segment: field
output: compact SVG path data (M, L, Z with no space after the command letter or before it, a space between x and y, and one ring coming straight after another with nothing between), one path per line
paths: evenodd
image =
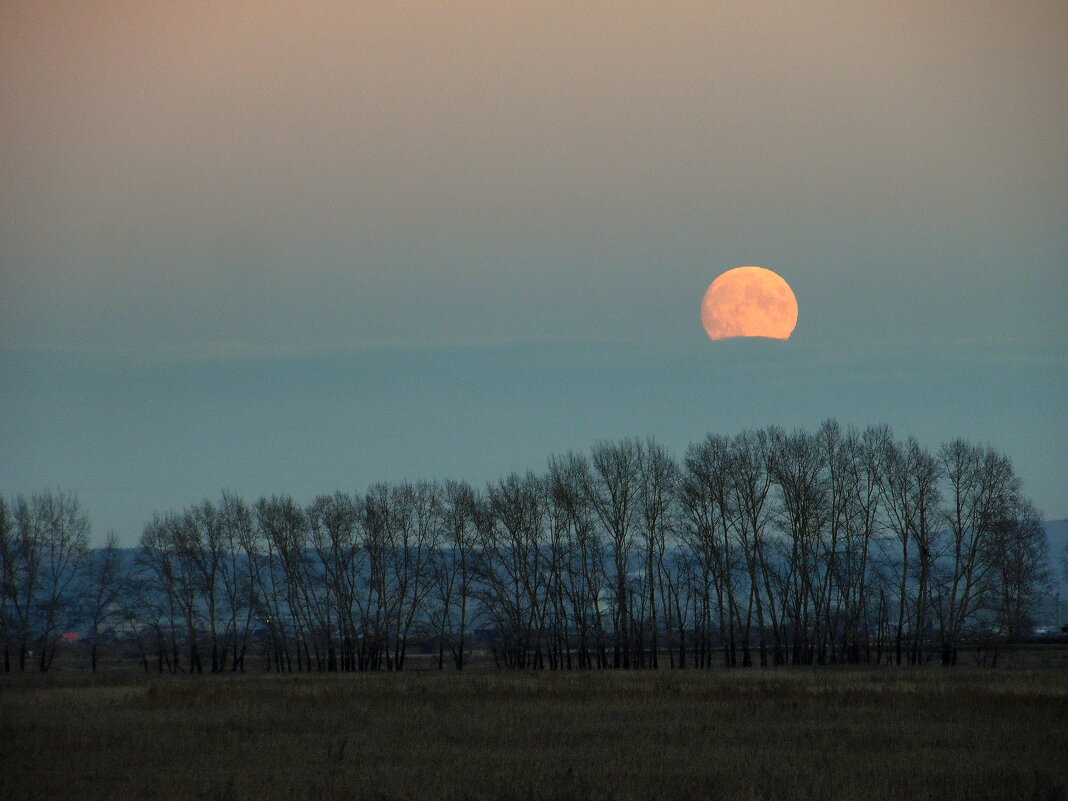
M113 671L95 678L82 672L0 677L0 798L10 801L29 799L280 799L766 799L1066 799L1068 792L1068 675L1064 669L783 669L770 670L638 673L507 674L490 671L369 675L147 677Z

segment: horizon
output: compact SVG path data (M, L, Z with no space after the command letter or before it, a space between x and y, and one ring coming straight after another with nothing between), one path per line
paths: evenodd
M5 495L59 487L77 494L91 521L96 542L113 529L124 544L133 544L153 515L233 491L249 499L282 492L304 503L337 489L360 493L375 482L460 479L479 487L511 472L542 471L551 455L589 449L596 441L651 436L681 459L685 448L710 433L733 434L770 425L811 431L832 416L844 427L888 423L898 438L913 436L930 451L959 436L1009 455L1024 483L1024 492L1050 520L1068 517L1055 503L1059 496L1055 469L1061 455L1039 414L1057 403L1056 387L1035 394L1044 364L1009 354L992 363L983 349L967 348L916 365L914 356L893 351L874 359L870 349L829 348L774 341L734 340L710 354L705 348L575 343L469 346L385 347L318 355L268 356L130 364L104 358L65 357L57 367L51 357L5 358L5 371L22 391L0 390L0 399L24 424L6 437L11 448L23 452L23 488L0 473ZM935 377L957 376L1004 382L999 392L950 397ZM65 408L85 407L65 426L55 427ZM47 482L64 459L69 465L64 480ZM813 414L819 408L836 408L839 414ZM648 378L636 385L632 377L641 371Z

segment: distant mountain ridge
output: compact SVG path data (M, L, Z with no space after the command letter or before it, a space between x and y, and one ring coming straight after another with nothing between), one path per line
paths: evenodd
M1042 525L1046 534L1049 547L1049 561L1051 585L1054 592L1059 591L1062 599L1068 602L1068 577L1064 572L1064 561L1068 544L1068 519L1044 521ZM133 547L120 547L120 564L127 567L134 563L139 547ZM102 549L95 548L91 551L97 551Z
M1064 560L1068 543L1068 519L1045 521L1042 525L1046 533L1049 546L1051 577L1054 587L1060 587L1062 597L1068 598L1068 576L1064 575Z

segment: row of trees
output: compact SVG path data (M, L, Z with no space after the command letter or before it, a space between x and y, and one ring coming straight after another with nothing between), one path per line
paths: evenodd
M0 637L3 641L3 670L25 669L32 658L41 671L47 671L54 660L58 643L63 632L89 617L98 633L103 626L107 610L118 596L118 577L114 538L110 538L107 549L112 556L104 565L97 564L89 547L89 522L81 512L76 498L62 492L16 498L11 505L0 496ZM103 592L93 611L90 585Z
M262 655L268 670L402 670L413 644L434 644L439 665L462 669L475 648L488 651L501 667L554 669L691 667L852 662L955 663L961 644L980 635L1010 637L1027 634L1048 579L1046 543L1038 514L1024 497L1009 459L990 449L954 439L932 454L913 439L898 440L886 426L845 430L830 420L813 433L766 428L729 437L712 435L688 448L681 464L653 439L598 443L590 453L551 457L546 473L507 476L481 490L463 482L378 484L359 497L337 491L303 506L284 495L248 503L232 494L155 518L146 525L134 561L124 562L114 542L94 552L87 548L88 524L73 498L58 492L0 503L1 620L5 669L25 669L32 650L39 670L49 669L61 631L77 624L89 638L95 670L97 641L106 630L137 643L147 670L244 671L248 654Z

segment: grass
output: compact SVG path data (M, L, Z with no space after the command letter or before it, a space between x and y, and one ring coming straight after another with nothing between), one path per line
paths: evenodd
M397 675L139 677L127 674L0 677L0 799L28 799L427 799L585 799L710 798L737 799L1068 799L1068 672L1061 670L785 669L745 671L539 674L415 672Z

